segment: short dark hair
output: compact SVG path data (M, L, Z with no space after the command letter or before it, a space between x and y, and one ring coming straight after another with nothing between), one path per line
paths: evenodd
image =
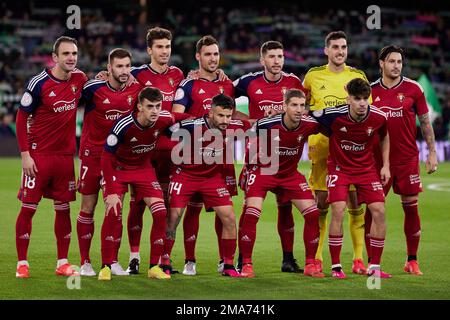
M277 41L268 41L262 44L260 51L261 56L263 56L268 52L266 51L276 49L280 49L284 50L284 48L281 42Z
M108 63L111 64L115 58L120 59L122 59L128 57L131 61L132 56L131 52L125 49L121 48L116 48L111 51L110 52L108 56Z
M306 97L303 91L298 89L294 89L294 88L286 91L284 95L284 100L285 104L288 104L290 100L291 99L295 97L300 98L306 98Z
M139 92L138 99L139 104L142 104L144 100L145 99L146 99L152 102L157 101L162 101L163 99L162 93L161 92L158 88L152 87L145 87Z
M52 52L58 55L58 51L61 44L61 43L66 42L70 42L74 44L78 47L78 43L76 39L71 37L65 36L60 36L62 37L57 38L53 46Z
M207 36L203 36L201 39L200 38L196 44L196 53L200 53L201 50L203 46L208 46L213 45L215 44L219 46L219 42L211 35L205 35Z
M234 99L224 94L218 94L212 98L211 108L213 108L217 106L219 106L224 109L234 109L235 104Z
M365 80L360 78L355 78L348 82L346 86L348 94L356 97L363 98L367 98L370 96L371 92L371 87L369 83Z
M331 40L335 40L342 39L342 38L346 40L347 40L347 36L345 32L343 31L333 31L328 34L325 39L325 46L328 47L330 43Z
M165 39L172 40L172 34L169 30L159 27L153 27L155 28L150 28L147 33L146 39L147 43L147 47L151 48L154 40Z
M391 53L395 52L400 53L403 61L405 57L404 55L404 52L402 48L396 45L389 45L382 48L379 53L379 60L383 61L387 60L386 59Z

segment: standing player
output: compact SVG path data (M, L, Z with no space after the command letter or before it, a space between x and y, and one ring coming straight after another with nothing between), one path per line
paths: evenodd
M114 242L121 236L122 223L121 218L122 200L130 184L134 189L136 201L144 201L152 213L153 221L150 237L150 263L148 273L148 278L165 279L170 279L170 275L164 273L158 265L164 246L166 226L166 218L167 212L165 207L161 188L156 178L155 171L150 162L151 153L155 148L160 133L173 124L175 119L168 111L161 111L162 95L159 89L146 87L138 95L138 110L133 112L117 121L112 128L106 140L105 149L102 155L101 165L104 181L105 205L106 209L101 234L102 269L99 273L98 280L111 280L111 265L113 261L115 248Z
M76 189L73 157L76 147L75 137L76 111L81 95L82 87L88 79L84 73L76 69L78 51L76 39L68 37L59 37L53 45L52 58L56 65L50 69L46 69L29 81L21 101L17 116L17 137L22 159L22 182L18 197L22 204L16 223L16 243L18 258L16 277L21 278L29 278L29 265L27 259L27 254L31 232L33 216L42 197L53 199L55 212L55 233L57 245L57 258L56 275L70 276L76 274L67 259L71 235L70 207L69 202L75 200Z
M358 78L350 81L346 87L348 92L347 105L316 110L311 113L321 124L330 130L330 150L327 163L328 167L327 186L329 191L328 200L331 205L332 215L329 230L329 246L332 263L332 276L338 278L346 278L339 259L343 241L343 218L350 185L354 185L357 191L358 203L366 203L372 213L373 223L370 232L371 261L367 274L383 278L390 278L390 275L381 271L380 266L386 231L383 185L387 183L390 177L389 166L389 136L387 130L387 118L385 114L375 107L368 104L371 91L371 87L365 80ZM374 155L374 143L379 135L383 164L381 170L377 172Z
M296 170L303 150L303 146L309 135L318 133L319 124L309 116L305 116L305 96L302 90L292 89L286 92L283 105L284 113L271 118L266 118L258 120L252 129L256 132L258 139L256 143L260 144L263 136L268 139L268 149L277 155L279 163L273 172L262 173L262 165L252 165L247 174L246 187L246 200L244 216L239 231L239 248L243 258L242 275L246 277L254 277L253 265L251 256L256 238L256 227L261 213L263 202L268 191L282 194L284 200L290 200L301 213L305 220L303 237L306 257L304 275L316 277L324 277L324 274L320 272L314 262L317 248L319 235L318 212L313 195L304 176ZM267 135L260 136L260 131L266 131ZM273 142L277 144L272 147Z
M367 79L363 71L345 65L348 50L346 33L340 31L330 32L326 37L324 52L328 59L328 64L310 69L305 76L303 85L309 92L309 102L311 110L318 110L339 105L345 104L347 95L344 86L351 80L356 78ZM319 134L309 137L308 141L309 149L309 157L311 161L311 170L309 180L310 185L315 193L317 205L321 215L319 219L320 231L319 245L316 256L316 262L321 270L322 266L322 249L327 227L327 218L328 208L327 197L328 193L325 178L327 174L327 162L329 142L326 136ZM352 186L348 203L349 225L353 247L353 260L352 273L366 274L366 268L363 262L364 232L364 209L356 203L356 194Z
M221 81L217 72L220 60L219 43L214 37L208 35L201 38L196 45L196 59L199 63L198 79L187 79L182 81L176 93L172 111L180 113L186 113L195 118L208 114L211 107L212 98L218 94L224 94L234 98L234 90L233 83L228 79ZM196 270L195 248L199 227L199 216L203 206L203 200L195 196L188 204L183 223L185 252L185 267L182 274L189 275L196 275ZM220 240L220 231L216 222L216 231ZM234 177L234 171L229 175Z
M108 58L108 81L89 80L83 88L82 97L85 104L85 109L79 156L81 164L78 185L78 190L81 194L81 209L77 221L77 232L81 258L81 267L80 272L82 276L96 276L90 261L89 252L94 231L94 213L98 198L100 187L101 173L100 162L105 140L114 122L122 116L132 110L135 106L138 94L142 87L139 83L134 83L128 86L126 84L130 76L131 60L131 53L125 49L117 48L110 52ZM110 270L115 275L129 275L122 269L116 256ZM117 252L121 243L117 242Z
M260 62L265 69L259 72L247 74L238 79L234 82L236 98L240 96L246 96L249 100L249 118L253 120L259 120L272 111L279 113L283 112L283 96L286 90L295 88L304 91L301 81L295 75L283 72L284 58L284 49L282 44L277 41L268 41L261 46L260 55ZM293 256L294 234L294 222L291 202L284 203L280 202L280 198L281 194L277 192L278 220L277 228L280 237L283 254L283 259L281 269L284 272L302 272ZM239 270L242 264L242 258L239 254L238 265ZM242 214L238 225L241 227L244 214ZM243 176L246 176L246 166L243 169ZM246 212L245 204L242 212Z
M185 120L171 128L172 134L185 130L183 154L183 159L172 176L169 189L170 195L170 212L167 229L166 245L161 263L166 266L170 264L170 256L175 239L176 229L190 199L197 194L201 196L207 208L212 208L220 219L223 226L221 233L222 256L224 260L224 269L221 275L235 277L241 276L234 268L233 263L236 246L236 224L231 197L226 184L223 169L225 151L230 138L229 133L234 134L235 129L245 129L244 124L239 120L231 120L234 109L234 100L222 93L213 97L210 104L208 115L192 120ZM210 142L213 136L215 142Z
M147 43L147 52L150 57L150 64L145 64L139 67L131 69L131 73L142 86L150 86L160 89L163 96L162 105L162 110L171 111L176 89L185 76L179 68L170 65L172 34L168 29L157 27L148 30L146 39ZM128 216L127 225L130 248L130 261L127 271L132 274L138 274L140 259L139 250L143 221L143 216L146 206L144 202L137 203L132 194L130 202L130 211ZM170 154L171 150L174 145L167 137L161 136L154 151L152 159L152 165L154 166L158 181L161 184L167 209L167 194L170 172L172 165Z
M387 195L392 185L395 193L400 195L403 209L405 215L404 224L404 229L407 245L407 260L404 267L405 272L415 275L422 275L417 260L417 254L420 238L420 220L418 210L418 195L422 190L419 168L419 154L416 143L416 115L418 116L422 133L429 150L426 166L427 173L434 173L437 169L437 162L434 133L430 122L426 100L422 88L417 82L402 76L402 70L404 59L404 53L400 47L393 45L388 45L381 50L379 56L379 63L382 75L380 79L372 84L372 95L374 100L373 104L386 113L388 120L388 130L392 146L396 152L390 152L390 164L391 178L384 188L385 195ZM366 213L366 236L370 234L371 216L369 209Z

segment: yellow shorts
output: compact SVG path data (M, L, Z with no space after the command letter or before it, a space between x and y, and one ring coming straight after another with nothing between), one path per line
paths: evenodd
M313 191L327 191L326 181L327 171L327 162L329 151L329 138L324 135L319 133L320 134L309 136L308 143L308 156L311 161L311 168L309 178L309 183L310 187ZM355 191L355 188L352 184L349 189L351 191Z

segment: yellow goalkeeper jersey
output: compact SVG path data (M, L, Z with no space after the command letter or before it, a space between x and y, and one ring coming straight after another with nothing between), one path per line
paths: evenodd
M368 81L364 72L358 69L345 65L344 71L337 73L330 71L327 65L311 68L306 74L303 83L304 88L309 91L310 99L310 110L317 110L344 104L346 104L346 98L348 95L345 89L345 85L351 80L357 78L361 78ZM371 98L369 98L370 104L371 102Z

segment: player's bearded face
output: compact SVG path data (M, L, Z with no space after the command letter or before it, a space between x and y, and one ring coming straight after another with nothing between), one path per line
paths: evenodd
M369 102L368 97L358 97L351 95L347 96L347 101L350 107L350 110L352 115L356 115L358 117L364 117L367 113Z
M201 49L200 53L196 53L196 58L199 62L200 64L200 68L208 72L212 73L216 71L218 69L220 60L219 47L215 44L208 46L203 46Z
M292 122L300 122L302 115L306 114L307 113L306 106L306 102L305 98L293 97L292 97L287 105L285 103L284 109L287 115Z
M329 44L325 49L325 53L328 57L329 63L331 63L335 65L336 66L340 66L346 62L348 50L347 49L347 42L345 39L341 38L342 39L330 40Z
M271 49L273 50L268 50L265 55L261 58L261 63L264 67L266 71L274 75L276 75L281 74L284 63L284 54L282 49Z
M126 57L121 59L117 58L113 58L112 65L108 65L109 69L110 68L109 72L111 72L112 77L118 82L122 84L126 83L128 80L130 76L131 62L130 58Z
M396 52L392 52L386 57L385 61L380 61L380 66L383 72L383 75L387 76L388 78L395 79L401 76L402 68L402 57L400 53Z
M158 40L153 40L152 47L147 49L148 54L151 56L152 61L156 62L157 64L162 65L168 64L169 61L171 56L171 40L167 39L156 39Z
M233 111L230 109L225 109L219 106L216 106L211 109L209 114L213 127L218 129L221 130L225 130L228 126L230 124Z
M53 53L53 60L62 70L66 72L70 72L74 70L76 66L78 54L77 46L71 42L62 42L59 47L57 54Z

